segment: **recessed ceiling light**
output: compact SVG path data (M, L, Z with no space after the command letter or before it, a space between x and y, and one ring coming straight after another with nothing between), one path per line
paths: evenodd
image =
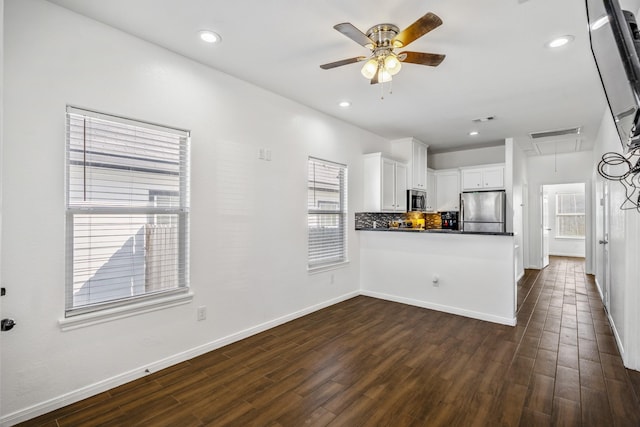
M347 108L351 106L351 102L349 101L341 101L338 105L343 108Z
M198 32L201 39L202 40L208 43L217 43L221 41L221 36L218 34L212 31L208 30L203 30Z
M477 131L473 131L469 132L469 135L471 136L475 136L479 134L479 132Z
M564 46L573 41L575 37L572 35L565 35L556 38L547 43L546 46L550 48L558 48Z

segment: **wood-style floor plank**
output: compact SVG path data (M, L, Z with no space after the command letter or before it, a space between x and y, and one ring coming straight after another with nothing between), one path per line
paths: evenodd
M269 426L273 427L322 426L578 426L640 426L640 372L625 370L592 276L584 274L584 259L552 257L550 265L542 271L527 270L518 287L518 326L510 327L367 297L357 297L319 311L26 422L22 426L52 427L73 426Z

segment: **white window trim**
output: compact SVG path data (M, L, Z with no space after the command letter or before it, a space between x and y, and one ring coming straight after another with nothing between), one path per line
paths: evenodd
M574 213L561 213L558 211L559 207L559 198L564 195L582 195L584 198L584 194L579 193L575 192L570 192L564 193L556 193L555 198L555 215L556 229L559 230L560 229L559 222L561 217L574 217L581 216L586 218L586 212ZM586 236L567 236L558 234L554 236L554 239L563 240L585 240Z
M194 297L190 289L189 272L190 257L189 253L190 225L189 204L190 196L187 189L181 187L181 191L186 191L186 198L187 208L172 209L172 213L178 213L185 235L180 237L187 240L185 252L185 285L174 289L135 297L109 301L83 307L71 308L65 305L65 317L59 320L59 325L62 331L66 331L158 310L190 303ZM143 125L148 128L166 131L171 130L186 137L189 145L190 131L182 129L139 120L135 120L120 116L98 112L94 110L68 105L66 109L66 114L75 114L137 126ZM84 207L72 207L66 202L66 210L67 222L76 214L93 214L120 213L121 209L113 209L107 206ZM137 213L164 213L170 210L147 208L139 209L133 208L129 211L138 211ZM187 178L186 187L189 187L190 162L189 155L190 148L187 144L187 158L186 162ZM67 296L69 282L65 286L65 301ZM70 268L69 261L65 259L66 269ZM69 249L67 248L65 257L69 256ZM71 273L67 272L67 282ZM68 151L68 139L65 144ZM178 244L182 247L185 243ZM65 187L69 186L66 181ZM69 189L65 188L67 194Z
M61 319L58 322L60 329L64 332L121 319L142 314L177 306L187 304L192 302L194 294L186 289L185 291L178 294L168 296L158 297L134 303L85 313Z
M333 270L335 270L347 267L347 266L351 262L347 259L347 260L335 263L323 265L312 267L308 267L307 270L309 274L315 274Z
M332 165L344 168L346 175L346 180L342 189L344 197L344 201L346 208L344 211L336 211L336 213L344 214L344 259L339 261L325 263L312 265L309 265L309 258L307 258L307 270L309 274L319 273L345 267L349 262L349 221L348 198L348 168L346 164L339 163L312 156L307 157L307 165L310 160L324 163L328 165ZM309 180L309 176L307 176L306 184L308 189ZM307 218L309 214L309 211L307 207ZM309 245L309 240L306 244Z
M585 240L585 237L571 236L555 236L554 239L559 240Z

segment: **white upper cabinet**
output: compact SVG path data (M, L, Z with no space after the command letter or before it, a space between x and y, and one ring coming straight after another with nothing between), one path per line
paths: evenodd
M460 172L456 169L454 170L441 170L435 171L436 185L436 211L459 211L460 179Z
M492 165L492 166L468 168L463 168L461 171L462 183L462 190L464 191L477 190L504 189L504 165Z
M414 140L412 145L413 153L411 164L412 188L415 189L426 191L427 187L427 146L420 142Z
M408 167L406 164L384 156L380 153L364 154L364 210L368 212L405 212L407 205L407 195Z
M396 198L396 211L407 212L407 200L408 178L408 167L405 163L396 162L395 190Z
M392 153L394 158L401 162L407 163L409 170L409 188L423 191L427 191L428 182L427 177L427 153L428 145L414 138L404 138L398 140L392 141Z
M491 188L504 189L504 173L505 169L504 165L499 167L487 168L483 170L483 180L485 188Z

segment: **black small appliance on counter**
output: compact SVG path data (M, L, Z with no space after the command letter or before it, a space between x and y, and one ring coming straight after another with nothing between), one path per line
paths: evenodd
M446 212L440 212L441 218L441 228L443 229L458 230L458 211L448 211Z

